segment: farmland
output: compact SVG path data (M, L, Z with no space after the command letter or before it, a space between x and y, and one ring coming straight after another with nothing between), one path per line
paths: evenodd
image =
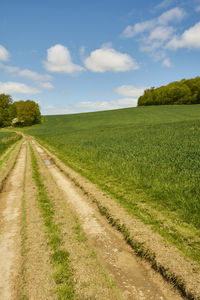
M200 193L199 183L200 171L200 150L199 146L200 132L200 106L196 105L185 106L145 107L93 113L55 116L45 116L43 124L26 130L29 134L33 135L44 145L53 151L65 163L96 184L109 195L115 199L132 215L136 216L157 231L171 243L175 245L187 256L200 263L200 247L198 238L200 227L200 201L199 197Z

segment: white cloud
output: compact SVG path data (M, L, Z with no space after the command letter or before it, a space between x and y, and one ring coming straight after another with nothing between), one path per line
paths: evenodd
M0 93L17 94L36 94L40 93L40 90L37 89L29 86L22 83L14 82L0 82Z
M84 112L91 111L95 111L108 110L124 108L129 107L133 107L137 106L137 98L122 98L112 101L103 101L93 102L89 101L85 102L80 102L75 105L76 108L80 111L86 111Z
M81 46L80 51L80 56L83 58L85 54L85 46Z
M47 82L40 82L38 83L41 88L48 89L52 89L55 87L51 84L53 83Z
M65 114L71 114L76 113L78 112L71 107L58 107L54 105L49 105L45 107L42 107L42 109L44 112L44 114L50 115Z
M8 66L1 64L0 66L3 70L4 69L5 72L10 73L15 73L19 72L19 68L18 67Z
M138 87L130 85L122 85L118 87L114 90L114 91L121 96L128 97L137 97L141 96L144 92L144 89L145 91L146 87Z
M152 56L160 57L160 55L159 55L157 54L159 53L154 51L161 47L162 47L163 43L163 41L149 41L147 38L144 43L140 48L140 50L146 52L150 52ZM160 60L160 59L161 58L157 59Z
M7 48L4 48L1 44L0 47L0 61L8 61L9 59L9 52L5 49Z
M200 12L200 5L198 5L195 9L196 12Z
M118 108L134 107L136 107L137 106L138 98L133 98L127 97L129 98L122 98L115 101L112 102L120 107Z
M51 72L60 73L74 74L80 72L84 70L85 69L81 66L74 64L72 61L70 53L67 47L66 47L62 45L58 44L54 46L53 46L47 50L47 59L44 63L45 69Z
M176 36L170 41L168 43L166 47L172 49L184 48L196 49L200 49L200 22L198 22L192 27L191 27L187 30L180 36Z
M179 7L174 7L176 8L173 8L165 12L159 17L158 16L157 22L158 20L158 24L166 25L170 22L176 22L182 20L185 15L185 13L183 9Z
M40 74L36 72L32 71L28 69L21 69L17 67L9 66L1 64L0 67L1 68L6 72L15 75L13 76L18 76L38 82L36 83L43 88L48 89L52 89L53 87L53 85L48 81L52 80L52 76L51 76L47 74Z
M162 59L166 56L166 54L163 48L165 43L171 39L174 33L174 28L169 26L156 26L149 34L149 36L144 37L141 42L140 50L146 52L150 53L154 61L158 61Z
M165 58L162 63L163 66L169 68L173 67L172 66L170 59L166 58Z
M36 72L32 71L28 69L23 69L25 70L19 70L18 74L19 76L27 78L32 80L39 81L48 81L52 79L52 76L51 76L47 74L40 74Z
M57 107L53 105L49 105L49 106L43 108L44 112L47 114L68 114L84 112L100 111L107 110L119 109L123 108L132 107L138 106L137 105L138 98L133 98L127 97L129 98L122 98L112 101L98 101L94 102L90 101L83 101L67 107Z
M138 34L142 33L142 32L151 30L156 24L156 21L154 20L150 20L152 21L148 21L137 23L133 26L128 25L125 29L122 34L122 37L129 38L136 36Z
M163 1L154 8L157 9L162 9L166 8L172 4L173 4L174 0L165 0Z
M149 38L148 36L149 41L158 40L163 42L167 40L171 37L174 32L174 28L173 27L165 26L166 27L162 26L157 26L159 27L155 27L150 33Z
M91 52L89 57L87 57L84 61L86 68L94 72L100 72L102 73L108 71L118 72L122 72L131 70L135 70L139 69L139 65L137 63L132 57L127 54L118 52L112 48L111 47L110 45L104 45L99 49L97 49Z
M138 36L138 40L139 46L140 51L146 52L152 57L153 61L157 62L162 60L162 66L171 66L169 62L170 62L168 58L166 58L167 54L167 49L166 45L174 38L176 32L176 28L173 24L178 22L182 20L186 14L182 8L178 7L173 8L168 10L163 13L156 18L142 22L136 24L132 26L129 25L122 34L122 36L127 38L130 37ZM160 4L160 8L168 5L172 1L164 1Z
M175 7L165 12L158 17L157 18L142 22L136 23L135 25L131 26L130 25L126 27L122 34L122 37L129 38L133 37L141 33L152 30L154 27L159 26L161 25L166 26L171 22L176 22L182 20L185 15L185 11L181 8L179 7Z

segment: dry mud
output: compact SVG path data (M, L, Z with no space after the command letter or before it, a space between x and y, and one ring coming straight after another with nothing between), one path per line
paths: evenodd
M64 196L63 200L67 202L70 207L74 210L78 217L87 236L91 242L100 259L101 262L113 278L122 293L122 299L136 299L140 300L151 299L181 299L181 297L174 291L172 287L165 282L159 274L157 274L138 258L135 255L133 251L125 242L120 234L108 224L95 208L93 204L89 201L57 167L57 166L50 161L48 156L39 145L34 142L34 146L42 158L60 190L62 190Z

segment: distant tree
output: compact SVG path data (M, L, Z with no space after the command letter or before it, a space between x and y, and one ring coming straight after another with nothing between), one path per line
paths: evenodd
M27 126L40 123L41 121L41 115L39 107L37 103L31 100L14 102L13 104L13 101L10 95L2 94L0 94L0 127L11 126L9 125L16 126Z
M145 90L143 95L138 99L138 106L147 105L167 105L190 104L200 104L200 77L195 77L197 78L187 80L183 79L180 81L173 82L169 84L166 86L162 86L158 88L153 88Z
M9 95L4 94L0 94L0 127L4 127L10 125L11 119L12 117L10 113L11 109L12 103L13 102L11 96Z
M39 106L36 102L29 100L25 101L19 101L14 103L16 108L16 115L19 123L20 123L24 126L29 126L35 124L37 124L41 122L41 115L40 111Z

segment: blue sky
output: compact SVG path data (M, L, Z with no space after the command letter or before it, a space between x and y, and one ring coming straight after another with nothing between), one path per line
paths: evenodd
M31 99L38 102L43 114L56 114L103 110L136 106L138 97L142 94L144 89L152 86L156 87L177 80L199 76L200 68L200 0L166 0L162 1L128 0L56 0L25 0L1 0L0 34L0 93L10 94L14 100L22 100Z

